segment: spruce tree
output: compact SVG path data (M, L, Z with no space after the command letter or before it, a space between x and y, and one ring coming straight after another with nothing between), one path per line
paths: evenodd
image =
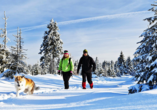
M116 61L114 66L116 74L116 76L120 77L121 75L118 65L118 61Z
M156 4L152 4L153 8L149 9L149 11L151 11L155 13L155 16L144 19L147 20L149 23L150 27L147 29L145 31L142 35L145 35L145 33L149 36L148 40L144 43L148 43L147 46L149 43L149 49L148 47L149 52L146 57L147 59L147 65L145 67L146 71L142 74L140 76L138 84L139 83L146 81L146 83L150 85L150 86L155 84L157 80L157 68L156 70L157 66L157 41L156 43L157 39L157 10L156 6L157 6Z
M16 42L16 46L11 46L11 49L12 53L11 53L9 58L11 59L9 60L10 62L4 66L2 67L5 68L9 68L1 74L4 74L2 75L9 78L13 78L14 73L15 74L22 73L28 74L29 72L28 66L27 65L24 60L27 58L25 54L24 55L24 51L22 43L23 41L22 42L21 29L19 33L19 29L17 29L17 35L14 35L16 39L15 42Z
M111 63L109 63L107 72L107 76L112 76L111 65Z
M139 41L140 45L137 49L135 53L135 56L133 60L137 61L138 63L135 68L137 74L136 75L136 76L138 80L138 84L129 88L129 92L131 93L144 91L145 90L152 89L156 86L157 78L157 44L157 11L156 4L152 4L153 7L147 11L151 11L155 13L155 16L144 19L145 20L149 22L149 27L142 33L140 37L144 37L143 38L140 42Z
M4 21L5 19L4 28L0 28L0 29L2 32L0 35L1 38L4 38L3 41L4 44L0 44L0 71L1 73L4 72L5 69L7 69L7 68L3 68L5 65L9 63L9 59L10 53L9 49L7 47L7 45L6 45L9 39L7 36L7 21L8 17L7 19L6 15L4 11L4 19L3 17Z
M30 72L31 75L32 65L31 64L28 64L28 69Z
M75 62L74 60L74 74L77 74L78 63L79 63L77 59Z
M124 56L122 50L118 59L117 63L120 73L120 75L126 74L126 69Z
M96 68L95 73L98 77L99 76L104 74L104 68L103 70L102 65L103 64L99 63L98 57L96 57L95 64L96 62Z
M97 56L95 60L96 67L95 74L99 75L99 61Z
M114 66L114 70L116 74L117 72L117 61L115 61Z
M56 22L54 22L53 18L50 22L50 24L48 24L47 29L48 27L48 31L45 31L44 38L43 36L43 41L41 45L39 54L43 54L41 58L40 59L41 65L44 71L44 73L50 72L50 74L55 74L57 69L56 66L55 61L56 63L55 59L56 61L58 57L59 58L62 53L63 55L63 50L62 45L63 43L61 39L60 38L60 34L57 32L59 29Z
M108 77L106 76L110 76L111 66L111 62L107 61L104 61L102 65L102 66L104 70L103 76Z
M4 28L0 28L1 31L2 29L2 34L1 32L0 37L4 38L3 42L4 44L4 49L8 48L7 47L7 45L6 45L9 39L7 36L7 21L8 17L7 19L6 15L4 11L4 18L2 18L6 21L5 22Z
M114 63L115 62L111 61L111 75L112 77L116 77L116 74L114 68Z
M32 66L31 71L32 75L42 75L43 73L41 72L43 72L41 67L38 62Z
M146 68L150 63L150 59L147 58L150 58L150 54L154 51L153 48L154 42L155 44L156 34L155 36L156 32L156 23L154 23L156 20L156 14L155 15L154 17L150 17L143 20L147 20L149 23L150 27L149 27L145 30L144 31L141 35L142 36L139 36L144 38L139 42L138 42L140 45L137 49L135 53L134 52L134 56L135 56L133 60L139 63L135 66L136 76L135 76L138 81L138 83L144 82L144 80L148 80L148 79L150 76L151 75L146 73L151 73L148 71L150 70ZM153 8L149 9L149 11L152 11L156 13L156 9L155 11L155 6L156 5L152 4Z
M133 62L132 62L130 57L129 56L126 60L126 68L127 74L134 75L133 66Z

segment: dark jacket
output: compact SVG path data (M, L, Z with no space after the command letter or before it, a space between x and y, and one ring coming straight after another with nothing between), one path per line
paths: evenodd
M96 65L93 59L93 58L88 55L89 56L85 56L83 55L80 59L77 70L77 74L78 73L81 66L82 64L82 71L90 73L93 71L95 71L96 67ZM92 71L92 67L93 65L93 69Z

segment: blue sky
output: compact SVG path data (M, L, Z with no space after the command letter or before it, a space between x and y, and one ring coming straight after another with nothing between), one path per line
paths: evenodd
M52 18L58 23L59 28L59 32L64 43L63 48L67 50L71 53L72 58L76 60L80 58L82 54L83 49L88 49L89 53L93 58L98 57L101 62L105 60L109 61L111 60L116 61L119 55L122 50L126 59L129 55L133 59L133 54L138 46L137 42L142 38L139 38L140 34L148 27L147 21L143 21L143 19L154 15L152 14L154 13L146 11L151 7L152 2L153 4L155 0L63 0L15 0L1 0L0 7L0 18L2 18L5 10L8 18L8 36L11 41L7 44L8 46L15 45L14 38L13 34L17 34L16 33L17 26L22 29L22 35L24 39L24 48L28 49L27 54L28 58L26 63L33 64L39 61L41 55L38 54L44 33L47 29L46 27L49 23ZM3 19L0 19L0 28L4 28L4 23ZM0 42L4 39L0 38Z

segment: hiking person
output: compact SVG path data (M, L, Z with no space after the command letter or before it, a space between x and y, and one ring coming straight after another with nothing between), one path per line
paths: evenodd
M72 60L69 55L68 50L65 50L64 53L63 58L60 60L58 72L58 73L62 72L61 73L63 76L64 85L65 89L69 89L69 80L72 75L74 69L74 65Z
M93 58L88 55L88 51L86 50L87 49L83 50L83 56L80 58L78 66L77 73L79 73L79 70L82 65L82 73L81 71L82 77L82 85L83 89L86 89L86 77L87 79L91 89L93 88L92 75L92 70L94 72L96 68L96 65L93 59Z

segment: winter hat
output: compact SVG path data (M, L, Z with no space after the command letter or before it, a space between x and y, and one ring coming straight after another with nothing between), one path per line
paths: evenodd
M64 54L69 54L67 49L66 51L65 49Z
M87 49L84 49L83 53L88 53Z

